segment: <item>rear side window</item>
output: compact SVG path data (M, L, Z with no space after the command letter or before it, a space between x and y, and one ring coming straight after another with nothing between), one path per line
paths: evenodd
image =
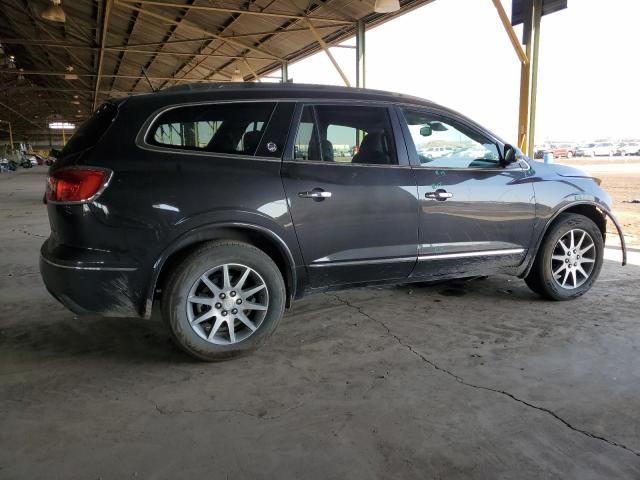
M394 165L398 163L396 156L392 128L386 107L342 105L305 105L303 110L294 145L294 159L355 164Z
M153 124L149 130L146 140L147 144L163 147L216 153L246 155L254 155L276 104L272 103L257 103L249 102L247 103L200 105L176 108L163 113Z
M63 150L63 154L73 153L85 150L95 145L107 130L117 115L118 106L108 102L101 105L96 111L93 116L81 125L66 144Z

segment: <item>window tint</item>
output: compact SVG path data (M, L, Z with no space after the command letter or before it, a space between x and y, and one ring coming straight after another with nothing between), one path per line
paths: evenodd
M239 103L235 104L222 104L195 106L177 108L164 113L154 123L150 130L146 140L149 144L189 150L198 150L217 153L248 155L254 155L261 139L264 128L268 121L274 108L275 104L271 103Z
M454 120L437 115L413 110L404 109L403 111L420 163L425 166L445 168L477 168L498 167L500 163L500 158L497 145L481 134Z
M304 106L294 145L294 158L303 160L326 161L340 163L367 164L379 164L384 165L397 164L391 126L386 107L320 105L318 106Z

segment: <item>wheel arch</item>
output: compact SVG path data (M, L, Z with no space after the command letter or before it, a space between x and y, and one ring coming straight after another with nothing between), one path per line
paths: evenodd
M611 219L618 233L620 239L622 250L622 266L626 265L627 261L626 245L621 227L618 221L606 206L592 201L580 201L573 202L562 207L555 211L553 215L548 219L531 255L526 268L520 276L525 277L531 270L540 247L550 228L558 219L559 215L563 213L574 213L582 215L592 220L599 227L605 241L606 237L606 228L607 218Z
M264 252L275 262L283 277L287 293L287 307L290 306L296 292L296 276L295 263L292 253L284 240L278 235L269 229L258 224L235 223L227 223L213 224L198 228L184 234L172 243L161 255L154 264L143 313L143 318L150 318L153 304L173 268L196 248L204 243L217 240L236 240L245 242L258 248Z

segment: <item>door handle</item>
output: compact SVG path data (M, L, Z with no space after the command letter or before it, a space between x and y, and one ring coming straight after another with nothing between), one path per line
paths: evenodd
M439 189L434 192L426 192L425 194L425 198L430 199L434 199L436 200L443 201L449 198L453 198L453 194L443 189Z
M301 198L310 198L316 201L321 201L327 198L332 198L332 193L318 188L311 191L299 192L298 195Z

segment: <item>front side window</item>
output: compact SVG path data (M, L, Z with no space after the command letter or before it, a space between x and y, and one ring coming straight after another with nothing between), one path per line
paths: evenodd
M500 166L500 157L497 145L485 136L453 119L449 119L439 115L407 109L403 109L403 113L416 150L416 153L421 165L430 167L445 168L491 168Z
M340 105L322 105L314 106L306 105L303 110L294 145L294 159L356 164L391 165L397 164L392 131L387 109L383 107Z
M261 139L264 129L275 107L275 103L249 103L201 105L177 108L166 112L157 119L149 130L146 140L151 145L216 153L246 155L254 155Z

